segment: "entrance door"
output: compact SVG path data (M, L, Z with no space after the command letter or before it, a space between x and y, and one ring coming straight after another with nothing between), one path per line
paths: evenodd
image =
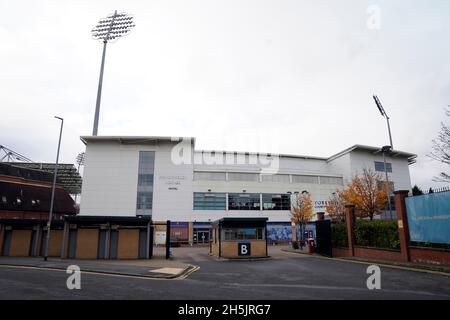
M194 243L199 244L208 244L210 239L210 231L208 230L203 230L201 231L195 231L194 234Z

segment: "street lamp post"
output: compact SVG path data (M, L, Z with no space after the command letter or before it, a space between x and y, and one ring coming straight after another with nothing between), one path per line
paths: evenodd
M98 88L94 121L93 130L93 136L96 136L98 131L98 124L99 118L102 87L105 60L106 48L108 41L112 41L128 34L135 25L133 18L131 15L124 13L118 13L115 11L114 13L100 20L96 26L92 29L91 33L94 39L103 41L103 49Z
M61 120L60 131L57 152L56 161L55 165L53 181L52 188L50 205L48 222L47 223L47 232L45 244L44 256L44 260L47 261L48 255L49 242L50 236L51 224L53 213L54 198L55 192L56 183L58 166L60 149L62 135L64 119L60 117L55 116L55 118Z
M390 119L382 105L379 99L376 95L373 95L373 98L382 116L386 118L388 130L389 137L391 150L392 148L393 150L393 145L391 132L389 120Z
M389 183L387 168L386 161L386 154L388 154L392 151L391 146L383 146L381 150L383 154L384 169L386 182L386 186L388 195L388 200L389 212L391 220L393 219L392 215L391 196L391 189Z

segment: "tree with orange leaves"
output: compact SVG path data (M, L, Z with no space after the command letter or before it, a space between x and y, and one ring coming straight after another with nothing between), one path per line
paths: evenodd
M345 201L343 197L342 196L342 191L338 190L335 191L330 197L328 203L325 208L326 211L329 215L331 219L332 220L336 222L343 222L345 219L345 212L344 214L345 206Z
M312 201L311 196L308 192L303 192L302 194L296 196L296 198L293 202L291 212L291 221L296 225L300 225L301 232L302 238L304 233L304 227L307 223L311 221L314 216L313 205Z
M384 209L388 201L387 192L379 189L379 182L382 181L381 176L369 169L363 169L362 175L354 177L345 190L341 191L341 195L347 204L355 205L356 212L355 213L357 217L363 218L368 217L372 220L374 215Z

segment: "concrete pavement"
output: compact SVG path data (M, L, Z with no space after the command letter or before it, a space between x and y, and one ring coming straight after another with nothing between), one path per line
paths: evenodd
M446 276L389 268L381 266L381 290L369 290L366 285L367 277L367 264L352 263L284 252L277 247L269 247L269 253L273 259L258 261L216 261L208 255L208 248L173 248L174 257L170 263L180 263L199 266L201 269L182 280L169 281L161 279L110 276L106 274L81 273L81 290L68 290L66 286L67 273L43 269L19 269L0 266L0 299L216 299L220 300L235 299L259 300L264 299L387 299L439 299L450 300L450 277Z
M94 274L94 273L103 274L117 275L163 279L174 279L185 276L198 269L197 267L180 261L167 260L162 258L155 257L154 259L126 260L85 260L50 258L46 261L39 257L0 257L0 267L17 267L32 269L63 270L65 271L69 266L74 265L78 266L82 272Z

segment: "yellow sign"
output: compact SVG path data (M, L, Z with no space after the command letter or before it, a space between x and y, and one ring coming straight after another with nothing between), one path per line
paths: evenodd
M403 228L403 221L402 220L398 220L398 228Z

